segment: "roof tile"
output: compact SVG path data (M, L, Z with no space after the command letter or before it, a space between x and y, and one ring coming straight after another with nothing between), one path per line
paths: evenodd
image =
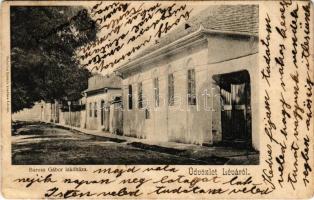
M136 59L143 56L183 37L189 34L198 30L201 25L206 29L217 31L226 32L242 33L245 34L258 35L258 19L259 21L258 12L258 5L216 5L208 7L193 17L189 19L186 23L190 25L189 29L185 29L185 24L183 24L161 38L158 43L151 46L141 51L134 59Z

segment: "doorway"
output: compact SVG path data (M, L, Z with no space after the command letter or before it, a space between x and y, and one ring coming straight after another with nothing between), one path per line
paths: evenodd
M110 105L107 101L107 103L105 103L104 118L104 129L105 131L109 131L110 129Z
M246 147L252 147L251 140L251 100L250 81L250 77L248 71L244 70L241 71L223 74L215 75L213 77L220 89L221 120L222 140L223 143L229 146Z
M104 113L105 107L105 102L103 99L101 102L101 126L104 126L105 112Z

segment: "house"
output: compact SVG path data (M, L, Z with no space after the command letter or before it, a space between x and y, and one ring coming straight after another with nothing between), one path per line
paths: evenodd
M112 75L108 76L96 75L88 79L88 88L83 92L84 96L81 100L81 104L85 106L85 110L81 112L81 128L85 128L87 129L94 130L109 131L113 133L122 133L122 113L121 98L122 94L121 87L121 80L119 77Z
M158 141L171 141L185 143L214 145L220 143L229 145L234 144L238 146L252 147L259 151L258 118L258 76L259 72L258 65L258 5L213 5L203 10L187 22L188 26L182 25L160 39L159 43L145 49L129 62L117 68L115 72L122 76L122 92L124 109L123 118L123 135Z

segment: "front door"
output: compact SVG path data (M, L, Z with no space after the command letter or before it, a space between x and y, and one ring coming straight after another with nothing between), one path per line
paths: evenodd
M250 85L249 80L245 79L234 81L232 79L228 81L224 81L224 87L221 87L221 116L222 136L223 142L228 144L232 144L236 146L244 146L246 147L251 145L250 139L251 135L250 100Z

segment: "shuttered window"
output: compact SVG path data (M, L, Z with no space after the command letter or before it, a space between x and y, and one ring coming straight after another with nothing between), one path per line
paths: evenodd
M95 102L94 105L94 117L97 118L97 102Z
M169 74L168 77L168 104L169 106L173 106L174 104L174 78L173 74Z
M138 84L138 107L139 109L143 108L143 91L142 82L141 82L139 83Z
M159 107L159 82L158 78L154 78L154 93L155 107Z
M104 125L104 107L105 103L103 99L101 102L101 109L100 107L101 113L100 112L101 121L101 125Z
M133 104L132 91L132 85L129 85L128 88L128 108L131 110L133 108Z
M189 69L188 72L188 78L187 76L188 84L188 92L187 90L188 96L188 105L196 105L196 88L195 73L195 69Z
M92 103L89 103L89 116L92 117Z

